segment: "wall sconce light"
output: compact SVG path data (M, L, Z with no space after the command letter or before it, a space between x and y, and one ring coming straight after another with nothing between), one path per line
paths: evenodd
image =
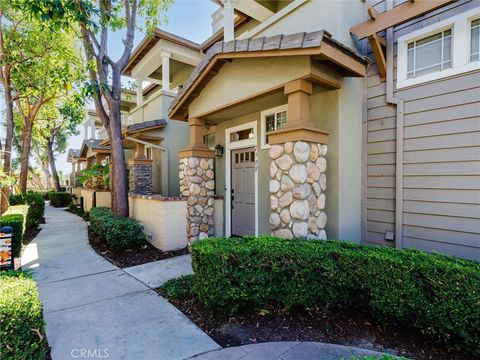
M217 144L214 149L215 149L215 155L218 157L222 157L224 152L224 147L222 145L218 144Z

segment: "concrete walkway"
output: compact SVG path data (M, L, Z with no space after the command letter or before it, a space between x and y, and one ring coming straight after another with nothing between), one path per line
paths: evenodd
M358 358L362 358L365 356L370 356L375 359L383 354L381 353L354 347L331 344L316 342L269 342L228 348L214 351L193 357L190 359L201 360L297 360L332 360Z
M148 286L149 281L143 282L108 262L94 251L88 243L86 222L66 211L46 206L46 224L34 241L27 246L22 257L22 268L32 270L37 281L41 300L44 305L44 313L47 326L46 331L54 360L60 360L84 358L98 358L138 360L184 359L221 348L217 344L182 314Z
M189 254L171 258L126 268L122 269L127 273L153 289L157 288L163 285L166 281L186 275L193 274L191 263L191 255Z

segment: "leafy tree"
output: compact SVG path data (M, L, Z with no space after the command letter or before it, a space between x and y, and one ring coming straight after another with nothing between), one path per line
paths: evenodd
M15 63L14 59L9 57L9 44L8 40L11 35L11 33L15 31L15 27L18 22L11 22L11 13L9 5L5 0L0 0L0 82L3 88L4 101L5 105L6 137L3 149L3 168L2 172L5 177L11 175L11 168L13 137L14 126L13 103L13 91L11 81L11 70ZM11 186L6 185L2 187L0 197L8 200ZM8 201L0 201L0 214L6 211L8 205ZM11 23L7 31L3 31L5 22Z
M59 100L53 101L42 108L41 112L38 116L36 123L33 129L33 139L34 151L37 156L37 160L44 168L45 177L49 178L50 173L53 181L53 185L56 191L60 191L60 181L55 162L55 153L64 153L67 149L67 141L70 135L78 135L77 127L83 119L84 115L84 102L82 97L75 93L73 96L67 98L63 104L59 104ZM47 171L50 166L50 172Z
M168 9L173 0L104 0L100 1L88 0L14 0L22 7L50 24L53 28L77 27L81 30L79 36L82 42L89 67L88 71L90 83L88 90L94 102L96 110L108 134L111 146L111 164L112 208L115 215L122 217L128 217L128 197L127 174L123 145L121 117L121 75L129 60L132 52L135 30L137 26L137 16L143 17L147 30L152 31L157 25L160 19L159 15ZM108 54L108 45L109 33L121 30L125 30L122 55L116 61Z
M12 73L12 82L14 86L14 90L17 95L16 108L23 122L22 133L20 177L20 185L22 192L26 192L28 165L31 147L33 126L43 107L56 99L63 99L71 87L71 83L82 78L82 62L76 50L73 36L65 31L53 31L34 21L29 21L26 25L20 24L21 36L15 37L13 41L19 51L15 52L15 56L21 59Z
M4 90L7 124L7 133L6 150L11 149L13 140L14 116L15 111L21 120L20 160L20 178L19 183L21 191L25 193L27 186L27 179L32 139L33 126L41 109L52 100L65 96L72 87L72 83L81 77L83 64L75 46L75 39L71 31L60 29L56 31L45 26L42 21L27 17L28 14L13 7L15 1L0 0L0 77ZM3 171L8 172L11 164L11 152L8 152Z

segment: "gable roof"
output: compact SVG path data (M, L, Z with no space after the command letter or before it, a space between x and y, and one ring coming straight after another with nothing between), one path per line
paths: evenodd
M133 52L127 65L124 70L122 74L130 77L132 70L151 49L156 45L159 40L163 39L171 42L191 49L197 51L201 51L201 45L166 31L158 29L156 29L152 35L147 35L136 48Z
M68 151L67 158L67 162L71 162L74 158L79 158L81 153L80 150L81 149L69 149Z
M80 155L78 156L86 157L87 151L89 149L96 151L94 150L105 150L109 151L110 150L110 146L101 145L102 140L98 139L87 139L83 141L80 151Z
M227 42L218 42L210 48L205 57L193 72L170 106L169 117L175 119L184 119L188 110L188 106L219 70L226 61L236 58L242 58L309 55L315 56L320 60L326 60L339 67L346 76L366 76L366 66L369 62L368 58L361 55L332 38L329 32L322 30L308 33L303 32L290 35L280 35L250 39L234 40Z
M167 121L164 119L157 119L159 120L155 120L147 121L127 126L126 133L129 134L140 131L150 130L152 129L165 127L167 125Z

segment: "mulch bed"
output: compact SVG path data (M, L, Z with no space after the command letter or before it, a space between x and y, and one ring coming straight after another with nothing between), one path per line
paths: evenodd
M143 264L159 260L171 258L177 256L188 254L188 249L186 248L174 251L165 252L156 248L147 242L142 248L134 250L127 250L124 252L116 252L108 249L107 245L98 237L93 236L89 233L89 242L96 252L112 263L120 268L124 268Z
M419 331L391 326L374 320L368 312L358 309L335 310L326 308L313 308L306 311L288 312L290 311L269 309L228 317L216 317L212 312L205 309L196 296L190 295L184 298L168 300L223 347L237 346L255 343L275 341L315 341L356 346L376 351L386 352L405 357L419 359L451 360L472 358L471 356L431 341Z

